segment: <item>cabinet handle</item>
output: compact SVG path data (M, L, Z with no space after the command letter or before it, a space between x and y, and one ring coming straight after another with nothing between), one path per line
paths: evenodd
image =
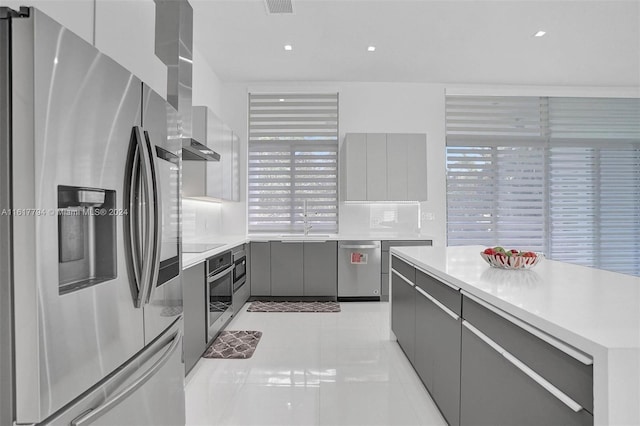
M400 278L413 287L416 285L407 278L400 273L394 269L392 269L392 273L394 273Z
M514 356L472 325L466 321L462 321L462 325L497 352L499 353L508 361L522 372L541 386L573 411L578 412L584 408L577 403L577 402L556 387Z
M463 290L462 289L462 294L482 306L494 313L507 320L549 344L580 362L586 365L593 365L593 358L574 348L564 343L519 319L479 299L473 295Z
M432 296L423 290L423 289L416 285L415 288L418 292L424 296L432 302L438 307L455 320L459 320L460 318L456 313L447 307Z
M380 245L376 244L369 244L367 245L340 245L340 247L338 248L345 249L375 249L380 247Z

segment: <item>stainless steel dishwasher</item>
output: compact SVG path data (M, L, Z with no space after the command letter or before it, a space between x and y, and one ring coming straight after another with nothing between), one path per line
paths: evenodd
M341 300L380 300L381 286L380 273L381 275L381 245L380 241L340 241L338 247L338 298Z

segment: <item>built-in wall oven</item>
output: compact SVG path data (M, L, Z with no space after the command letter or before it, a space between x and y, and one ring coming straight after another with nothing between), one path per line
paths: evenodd
M207 282L206 286L207 320L207 330L208 342L213 340L231 317L233 312L232 307L234 262L232 260L232 252L228 251L212 257L207 260Z
M233 281L233 293L240 289L246 282L246 252L243 245L233 250L233 260L234 264Z

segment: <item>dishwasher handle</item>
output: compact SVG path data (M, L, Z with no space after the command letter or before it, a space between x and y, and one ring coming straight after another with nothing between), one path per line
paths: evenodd
M363 244L361 245L340 245L339 248L342 249L373 249L380 248L380 244Z

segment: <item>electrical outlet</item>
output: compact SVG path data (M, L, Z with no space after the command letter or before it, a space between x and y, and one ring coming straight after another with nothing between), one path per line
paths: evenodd
M431 221L435 220L435 216L433 212L423 212L421 217L422 221Z

